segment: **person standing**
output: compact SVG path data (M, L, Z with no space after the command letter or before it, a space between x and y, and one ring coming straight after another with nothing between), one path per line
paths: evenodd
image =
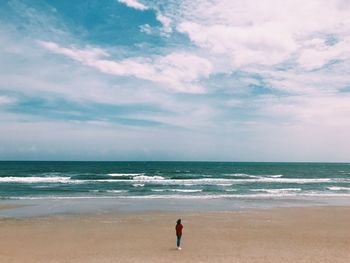
M183 225L181 223L181 219L179 219L178 218L177 223L175 227L177 239L177 249L180 250L181 250L180 244L181 240L182 234Z

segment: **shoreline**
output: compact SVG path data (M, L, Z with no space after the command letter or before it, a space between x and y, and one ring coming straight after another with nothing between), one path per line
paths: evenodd
M208 199L139 199L111 198L91 198L77 199L73 198L65 199L32 199L10 200L0 200L0 218L27 218L46 217L58 215L90 214L109 213L121 213L125 214L130 213L165 212L175 212L179 211L184 212L225 212L281 208L316 207L328 206L331 207L348 206L350 202L349 198L312 198L298 199L294 198L274 199L226 199L222 198Z
M2 235L0 242L0 262L78 262L128 262L132 263L145 262L278 262L327 262L344 263L350 261L350 233L347 229L350 221L350 206L337 207L333 206L319 207L257 209L241 211L219 212L165 212L112 213L94 214L58 215L47 217L14 219L4 218L0 219L0 228ZM182 218L184 226L184 231L182 243L182 251L175 251L175 235L174 230L176 218Z
M1 201L0 204L0 210L7 210L14 209L22 207L21 205L15 204L1 204ZM1 220L1 216L0 218Z

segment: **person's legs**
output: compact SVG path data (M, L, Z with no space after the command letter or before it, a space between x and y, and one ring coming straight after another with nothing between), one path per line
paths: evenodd
M182 237L178 235L177 238L177 247L180 247L181 238Z

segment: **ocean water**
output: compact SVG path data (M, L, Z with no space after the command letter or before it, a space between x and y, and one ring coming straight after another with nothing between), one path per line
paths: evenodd
M0 162L0 200L48 200L109 198L128 199L195 199L199 200L214 199L236 200L241 199L251 199L255 200L274 199L278 200L285 199L332 198L341 197L350 199L350 164L324 163L240 163L218 162Z

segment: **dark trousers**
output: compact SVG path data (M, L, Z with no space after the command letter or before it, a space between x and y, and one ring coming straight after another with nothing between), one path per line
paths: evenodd
M181 235L177 235L177 247L180 247L181 237Z

